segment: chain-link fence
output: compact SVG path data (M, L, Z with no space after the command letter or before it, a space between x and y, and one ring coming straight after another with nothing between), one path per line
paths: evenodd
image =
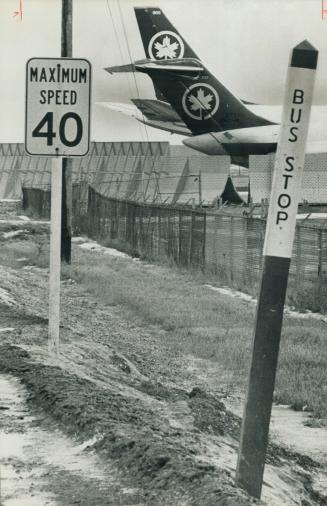
M22 188L23 199L22 203L24 209L30 217L41 217L49 220L50 216L51 194L50 189L28 188Z
M124 249L135 255L140 255L150 259L170 258L177 264L201 268L221 283L257 295L262 266L262 253L266 223L264 219L230 214L226 212L141 204L105 198L89 187L88 222L88 235L108 244L122 245ZM288 302L297 307L319 310L327 309L327 286L326 282L327 250L327 230L321 226L297 223L289 280Z
M29 217L40 217L44 219L50 219L51 203L51 189L50 184L42 188L23 187L22 191L23 195L23 208ZM76 233L87 233L87 225L88 189L88 184L83 181L78 183L73 183L72 187L73 221L73 227Z
M206 213L175 207L168 207L109 199L89 188L88 211L88 235L100 241L120 245L134 255L143 256L149 259L158 259L164 257L173 259L177 264L200 266L204 267L205 255L205 231Z
M170 259L179 265L199 268L207 273L208 277L228 286L257 295L262 265L262 252L266 223L264 219L236 214L227 211L196 209L182 207L140 203L109 198L83 183L74 185L73 194L73 224L76 233L83 233L106 245L111 245L123 249L133 255L140 256L151 260ZM327 310L327 286L326 282L327 250L327 229L321 226L297 223L288 289L288 302L296 307L323 310ZM38 209L40 216L47 217L50 206L50 193L39 190L24 189L24 201L32 206L32 210ZM37 191L42 192L40 196L35 195Z
M257 217L235 216L226 214L208 213L207 216L205 264L208 271L219 276L219 280L228 285L257 296L262 267L263 258L262 253L265 234L266 220ZM319 311L327 309L327 229L321 225L317 226L304 223L297 223L288 284L288 303L299 308L308 308Z

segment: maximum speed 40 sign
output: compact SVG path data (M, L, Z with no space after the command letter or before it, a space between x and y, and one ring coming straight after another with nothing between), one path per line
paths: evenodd
M33 155L62 156L83 156L88 153L90 137L90 107L91 85L91 65L86 59L56 58L32 58L27 62L26 71L26 106L25 129L25 148L28 154Z

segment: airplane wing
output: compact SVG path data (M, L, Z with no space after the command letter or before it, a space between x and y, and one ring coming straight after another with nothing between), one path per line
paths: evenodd
M166 121L179 122L186 126L182 121L180 117L174 110L171 105L166 102L161 101L157 100L145 99L131 99L135 105L142 113L148 119L153 119L157 120Z
M126 115L137 119L141 121L142 119L142 113L138 110L136 106L130 104L114 102L96 102L96 105L105 108L115 111L119 112Z
M139 99L132 99L133 105L131 104L111 102L102 102L95 104L111 110L116 111L136 119L142 123L161 130L167 131L171 133L188 136L192 135L191 132L180 118L172 109L169 104L155 100Z

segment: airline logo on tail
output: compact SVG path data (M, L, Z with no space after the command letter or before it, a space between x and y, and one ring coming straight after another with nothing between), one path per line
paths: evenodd
M165 60L169 59L182 58L184 54L184 45L183 41L179 35L171 31L164 30L157 33L150 39L148 47L148 52L151 59L160 60Z
M196 83L187 88L182 98L183 109L187 115L196 120L206 120L211 117L217 112L219 105L219 97L217 92L211 85L204 83Z

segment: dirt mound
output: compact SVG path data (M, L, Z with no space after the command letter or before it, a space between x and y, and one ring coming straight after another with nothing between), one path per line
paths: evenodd
M182 432L168 426L149 410L145 411L138 401L114 394L107 390L97 387L92 382L72 374L67 373L58 367L34 363L27 352L16 346L2 345L0 351L0 371L15 374L27 386L29 393L28 401L36 408L44 410L56 420L63 430L84 440L98 434L98 440L93 447L103 455L117 461L118 465L128 473L132 480L146 491L147 504L157 504L174 505L178 504L225 505L245 505L256 503L235 486L229 472L197 461L182 437Z
M239 439L241 422L238 417L226 409L225 405L221 401L198 387L195 387L189 394L189 399L188 403L194 416L194 424L199 430L219 435L228 434L235 438Z
M235 486L232 474L229 469L223 469L198 460L193 444L197 438L197 432L238 437L240 428L240 419L229 412L221 401L198 387L194 387L189 393L176 389L171 391L162 384L139 383L140 389L157 398L187 403L194 420L194 433L186 435L183 430L169 426L165 420L158 417L155 411L145 410L143 405L136 399L113 393L108 389L99 387L91 381L63 370L59 367L35 363L27 352L19 347L6 344L0 347L0 371L15 374L29 390L28 402L37 410L42 410L48 414L70 435L85 440L96 437L96 441L93 448L105 458L114 460L118 466L129 476L133 484L145 490L146 504L160 504L171 505L182 504L210 506L216 504L233 505L244 505L256 503ZM292 459L295 465L310 468L319 466L310 460L271 444L267 462L281 463L286 459ZM310 479L304 474L306 489L311 497L320 502L320 499L313 490Z

